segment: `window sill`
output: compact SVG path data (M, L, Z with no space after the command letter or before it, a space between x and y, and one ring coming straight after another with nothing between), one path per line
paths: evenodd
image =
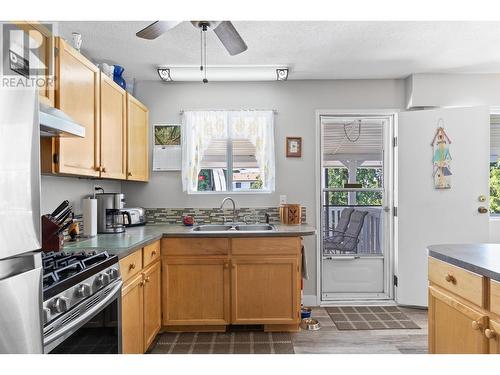
M496 221L494 222L499 221L500 223L500 214L490 214L489 219L491 221Z
M273 193L273 191L265 190L267 191L209 191L189 192L186 194L191 195L242 195L246 194L259 195L264 195Z

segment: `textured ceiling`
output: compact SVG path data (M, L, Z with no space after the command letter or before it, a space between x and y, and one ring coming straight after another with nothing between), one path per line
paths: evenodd
M235 26L248 45L248 51L236 56L230 57L213 33L208 34L208 65L287 65L291 68L289 79L349 79L372 78L401 78L413 73L500 73L500 22L341 22L333 21L317 22L313 21L301 22L235 21ZM124 21L120 22L75 22L68 21L59 23L60 34L70 41L72 31L81 32L83 39L82 52L95 61L121 64L126 70L125 77L141 80L157 80L156 65L198 65L200 57L199 32L188 22L184 22L155 40L151 41L137 38L134 33L151 22Z

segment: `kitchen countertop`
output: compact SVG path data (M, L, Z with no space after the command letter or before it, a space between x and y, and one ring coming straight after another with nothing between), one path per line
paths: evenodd
M433 245L428 247L429 255L435 258L489 278L500 281L500 244L445 244L441 245Z
M106 250L111 254L115 254L122 258L130 254L136 249L147 245L163 237L276 237L305 236L315 234L315 228L307 224L295 225L287 225L273 224L276 230L265 232L246 232L230 231L222 233L206 232L193 232L192 227L188 227L181 225L157 224L127 228L125 233L115 234L99 234L95 237L87 239L83 238L73 242L67 241L64 246L64 251L95 250Z

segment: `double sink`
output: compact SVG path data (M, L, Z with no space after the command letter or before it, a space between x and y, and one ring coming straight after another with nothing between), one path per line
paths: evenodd
M207 224L194 226L192 230L194 232L230 232L234 231L247 232L267 232L276 230L274 226L270 224L244 224L236 223L234 224Z

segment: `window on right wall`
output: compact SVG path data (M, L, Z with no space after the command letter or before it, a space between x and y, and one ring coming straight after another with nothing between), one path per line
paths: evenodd
M490 194L490 216L500 216L500 115L491 115L490 118L490 176L489 180Z

